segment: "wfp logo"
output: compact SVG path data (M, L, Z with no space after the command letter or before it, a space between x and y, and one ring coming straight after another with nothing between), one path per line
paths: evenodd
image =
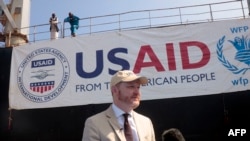
M239 73L245 74L248 69L249 71L250 67L250 39L249 39L246 37L238 38L240 37L235 37L234 41L229 40L230 44L231 42L235 48L236 48L237 52L235 56L235 60L237 60L246 64L249 67L240 69L236 67L237 66L231 64L228 60L226 60L223 54L223 45L225 38L225 36L223 36L219 41L217 44L217 53L219 61L229 70L233 73L236 74L241 74Z
M66 86L69 79L70 70L68 61L64 54L58 50L53 48L43 48L36 50L27 55L27 57L23 60L18 69L18 80L17 78L19 89L24 97L31 101L39 103L50 101L54 99L59 96Z
M250 39L246 37L242 36L243 37L236 37L232 40L228 40L228 41L236 50L236 52L234 58L237 61L242 63L242 65L238 65L238 67L234 65L228 60L226 58L223 53L223 49L224 47L223 45L225 41L225 36L223 36L217 43L217 53L218 59L222 64L225 67L234 74L240 74L244 75L250 68ZM232 81L233 85L243 84L245 87L249 82L247 78L240 77L239 80L234 80Z

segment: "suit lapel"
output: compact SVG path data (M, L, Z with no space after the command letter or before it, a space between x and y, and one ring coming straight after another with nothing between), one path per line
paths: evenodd
M138 114L134 111L133 112L133 116L136 127L136 128L138 135L140 141L144 141L143 134L143 130L145 130L145 127L143 127L144 125L143 121L141 120Z
M121 141L125 141L126 140L124 134L123 135L123 130L121 130L120 125L119 127L118 121L111 106L106 110L106 116L109 123L116 134Z

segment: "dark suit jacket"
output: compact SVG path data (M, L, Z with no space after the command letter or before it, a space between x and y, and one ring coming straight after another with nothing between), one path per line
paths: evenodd
M82 141L126 141L123 131L120 127L118 123L118 121L111 106L108 109L91 117L90 117L85 121L85 125L83 135ZM151 121L149 118L137 113L133 111L133 117L136 125L137 131L139 138L140 141L155 141L155 136L153 126Z

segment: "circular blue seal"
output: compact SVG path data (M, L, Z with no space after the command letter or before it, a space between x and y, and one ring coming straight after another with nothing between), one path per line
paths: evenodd
M50 101L54 99L61 94L69 81L70 71L69 63L67 59L63 53L56 49L47 47L48 48L42 48L35 50L26 56L26 57L19 66L17 76L17 82L19 89L24 97L32 102L41 103Z

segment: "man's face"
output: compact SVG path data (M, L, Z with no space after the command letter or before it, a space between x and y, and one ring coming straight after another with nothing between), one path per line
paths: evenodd
M140 90L140 85L139 80L135 80L137 81L127 82L122 82L120 83L116 86L117 90L114 94L114 100L115 100L117 105L119 105L124 108L126 109L130 109L130 110L134 109L139 106L140 102L141 95Z

